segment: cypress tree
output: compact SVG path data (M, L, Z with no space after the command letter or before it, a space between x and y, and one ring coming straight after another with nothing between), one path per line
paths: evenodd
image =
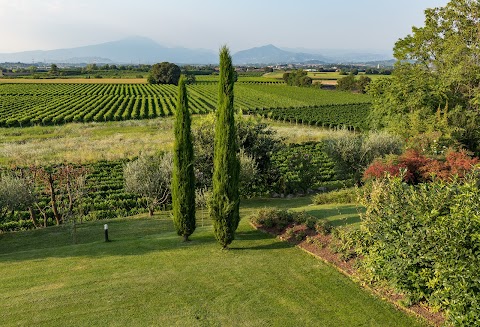
M238 147L235 122L234 103L234 85L235 73L228 47L224 46L220 50L220 72L218 105L216 116L214 147L214 157L213 190L210 206L210 214L213 220L215 236L224 249L233 241L235 231L238 226L240 218L239 213L239 177L240 163L237 155L238 151Z
M188 98L185 83L185 79L181 77L179 83L179 91L175 116L174 133L175 134L173 164L172 191L172 200L174 224L177 231L178 235L183 236L184 241L188 241L188 237L194 232L196 226L195 213L195 184L194 169L193 165L194 159L193 147L191 131L191 119L188 107Z

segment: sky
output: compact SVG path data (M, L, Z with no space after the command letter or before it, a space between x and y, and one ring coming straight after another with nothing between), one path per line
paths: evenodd
M163 45L217 50L222 44L227 44L233 52L272 43L278 47L314 49L347 49L391 51L396 40L410 34L412 26L423 26L425 8L445 6L448 0L254 0L117 0L0 0L0 53L34 50L46 50L75 47L113 41L132 36L148 37Z

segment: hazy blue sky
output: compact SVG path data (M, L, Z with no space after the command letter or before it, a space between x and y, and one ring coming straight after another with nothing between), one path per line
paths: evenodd
M191 48L217 49L222 44L228 44L233 51L269 44L282 47L320 49L368 49L391 50L395 41L411 32L412 25L422 26L424 19L423 11L429 7L445 6L448 0L295 0L78 0L0 0L0 52L11 52L27 50L66 48L111 41L134 35L145 36L167 46L181 46Z

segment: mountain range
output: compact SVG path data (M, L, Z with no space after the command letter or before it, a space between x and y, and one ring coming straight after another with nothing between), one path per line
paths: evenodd
M125 64L136 64L140 63L149 64L165 61L173 62L179 64L218 64L218 54L212 50L200 49L192 49L177 47L166 47L148 38L136 36L115 41L92 45L65 49L28 51L12 53L0 53L0 62L21 62L25 63L34 62L57 63L71 64L90 63L108 64L112 63ZM267 45L233 53L232 59L235 65L258 64L319 63L364 62L366 57L371 61L392 59L388 55L350 52L349 60L345 60L345 57L332 55L326 56L320 53L313 53L320 50L298 51L287 49L281 49L273 45Z

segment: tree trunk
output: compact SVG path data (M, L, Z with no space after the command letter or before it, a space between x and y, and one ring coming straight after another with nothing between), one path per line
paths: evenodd
M36 220L36 215L32 207L30 207L28 208L30 215L30 217L35 228L39 227L38 226L37 219Z
M61 218L58 212L55 193L54 184L53 178L51 173L50 173L48 178L49 188L51 200L51 204L53 213L56 220L56 224L59 225L60 225L61 221Z
M151 218L154 214L154 211L152 207L151 209L149 206L148 211L149 211L149 215Z

